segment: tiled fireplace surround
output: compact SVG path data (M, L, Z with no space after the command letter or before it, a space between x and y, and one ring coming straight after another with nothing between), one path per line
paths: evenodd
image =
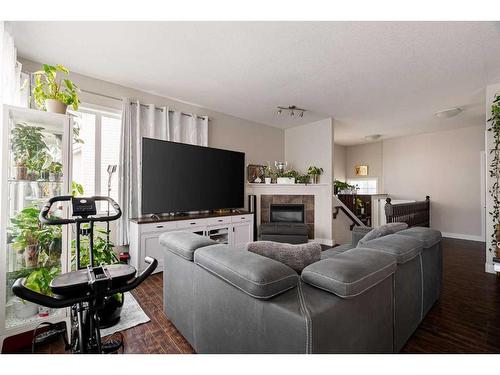
M315 195L279 195L261 195L260 201L261 219L261 223L270 223L270 208L271 204L303 204L305 213L305 224L307 224L308 230L308 239L314 239L314 213Z

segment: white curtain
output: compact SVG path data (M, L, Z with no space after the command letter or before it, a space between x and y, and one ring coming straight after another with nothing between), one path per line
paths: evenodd
M119 201L123 214L118 225L118 245L129 245L129 219L141 216L141 154L142 137L146 137L204 146L208 146L208 118L197 115L193 113L187 114L170 110L166 107L158 108L151 104L145 106L137 101L133 102L128 98L124 98L122 105L122 119L120 147L120 164L118 169L119 189Z
M0 20L0 105L7 104L19 106L22 104L21 85L21 64L17 60L17 52L14 44L14 40L10 32L8 23Z

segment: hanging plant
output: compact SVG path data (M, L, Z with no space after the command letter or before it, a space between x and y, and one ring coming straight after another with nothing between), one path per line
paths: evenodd
M489 175L493 180L493 184L489 187L489 192L492 198L493 204L492 210L489 213L493 222L493 231L491 239L491 245L489 249L490 252L497 249L498 239L498 235L500 231L500 170L500 94L496 94L491 109L491 117L488 121L491 125L487 130L492 133L493 143L490 153L492 155L491 162L489 166Z

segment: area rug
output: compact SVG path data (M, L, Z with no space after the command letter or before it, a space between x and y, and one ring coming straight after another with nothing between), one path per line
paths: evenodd
M129 291L124 294L124 305L121 312L121 317L118 323L111 327L101 330L101 338L112 334L116 332L125 330L133 327L150 321L150 319L143 310L135 299Z

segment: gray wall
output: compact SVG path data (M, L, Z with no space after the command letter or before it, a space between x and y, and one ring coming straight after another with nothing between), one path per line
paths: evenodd
M481 183L481 153L484 149L484 125L452 130L395 138L369 144L346 147L346 168L348 177L354 177L354 164L368 164L370 176L379 178L380 193L386 193L397 199L423 200L427 194L431 197L431 215L432 227L441 230L447 236L483 240L482 226L483 218Z
M264 164L284 159L284 130L238 118L194 105L185 103L169 98L155 95L94 78L71 72L71 79L82 89L116 97L130 97L146 104L164 105L183 112L192 112L209 116L209 146L246 152L246 163L255 163ZM81 102L119 109L122 102L104 97L81 92ZM20 58L24 72L32 72L41 69L41 64Z

